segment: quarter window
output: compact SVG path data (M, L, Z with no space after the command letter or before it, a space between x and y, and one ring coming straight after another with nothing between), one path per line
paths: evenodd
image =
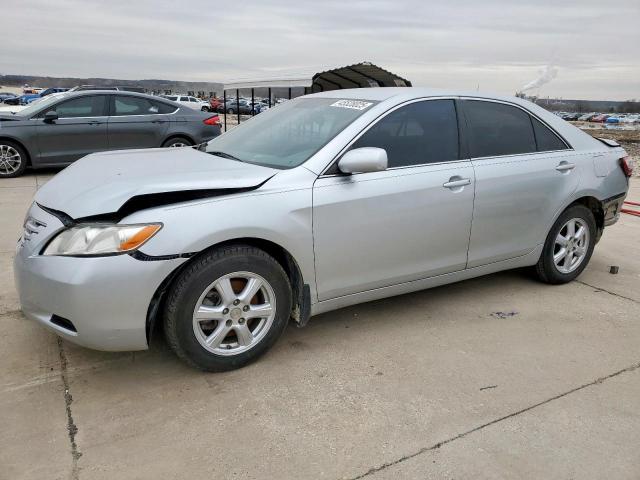
M59 118L101 117L105 115L105 96L83 96L59 103L59 104L51 108L46 109L46 111L55 110Z
M454 100L430 100L412 103L396 110L387 115L374 125L362 136L350 148L375 147L386 149L389 167L399 167L449 161L459 159L459 147L457 119Z
M469 140L472 157L487 157L528 153L537 151L533 128L529 114L518 108L500 103L470 100L464 102L465 112L469 126Z
M564 142L552 131L538 120L532 117L532 119L538 151L552 151L563 150L568 148Z

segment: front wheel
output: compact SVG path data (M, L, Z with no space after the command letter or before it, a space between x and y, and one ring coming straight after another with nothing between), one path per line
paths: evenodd
M27 165L27 154L21 146L13 142L4 140L0 140L0 178L7 178L16 177L22 175L26 169Z
M556 221L548 234L541 256L535 268L539 279L549 284L560 284L570 282L580 275L587 265L593 252L597 232L595 220L592 211L582 205L574 205L563 212Z
M207 371L223 371L242 367L255 360L272 346L284 330L290 317L292 297L290 285L286 274L278 262L265 252L254 247L238 245L218 248L208 252L197 258L176 279L168 295L165 310L165 335L170 346L181 359L199 369Z

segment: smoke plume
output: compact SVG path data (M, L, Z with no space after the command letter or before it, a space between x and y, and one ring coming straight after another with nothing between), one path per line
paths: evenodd
M533 89L538 88L554 79L558 73L558 69L550 64L539 71L539 76L535 79L525 85L521 90L522 92Z

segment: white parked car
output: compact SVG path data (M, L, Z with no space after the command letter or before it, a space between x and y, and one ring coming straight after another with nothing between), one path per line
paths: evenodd
M192 96L182 95L161 95L162 97L180 104L187 107L192 108L196 110L207 111L211 111L211 107L209 102L201 100L197 98Z

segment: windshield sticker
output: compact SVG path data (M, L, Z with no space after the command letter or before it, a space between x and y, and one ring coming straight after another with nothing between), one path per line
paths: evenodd
M373 104L372 102L368 102L357 100L339 100L329 106L335 107L352 109L359 110L363 110L367 108Z

